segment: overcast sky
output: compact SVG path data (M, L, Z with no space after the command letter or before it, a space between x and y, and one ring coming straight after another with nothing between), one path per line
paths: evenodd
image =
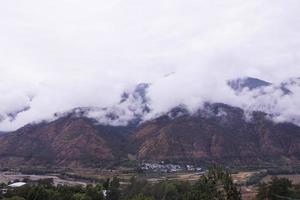
M21 113L15 121L11 122L5 119L0 124L0 130L12 130L32 121L49 118L54 112L62 112L78 106L108 106L116 103L122 91L140 82L146 82L154 84L149 93L155 111L162 112L179 103L184 103L195 106L207 99L227 102L232 100L232 95L228 89L224 87L225 81L231 78L246 76L253 76L272 82L279 82L288 78L300 76L300 0L292 0L154 0L150 1L132 0L25 0L3 0L0 4L0 115L4 118L7 113L30 106L30 111ZM292 109L300 107L294 100ZM164 75L175 72L172 76L165 78Z

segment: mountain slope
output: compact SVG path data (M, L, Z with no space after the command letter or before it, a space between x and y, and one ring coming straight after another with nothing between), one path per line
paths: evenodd
M67 116L69 117L64 117L50 123L45 123L34 125L29 125L13 133L4 136L0 138L0 163L12 164L12 165L21 163L24 164L30 164L64 166L74 167L86 165L101 165L101 161L111 161L116 159L111 143L116 142L112 139L107 142L107 136L100 130L96 128L91 120L84 118L75 118Z
M275 124L267 119L263 113L255 113L251 122L247 122L244 118L243 111L240 109L221 104L215 104L208 107L215 115L201 115L205 111L201 111L193 116L183 116L175 119L171 119L167 116L156 119L143 125L132 137L132 139L138 147L137 152L138 158L142 160L167 160L192 162L211 162L211 161L229 164L229 163L242 165L247 164L256 164L286 161L291 162L298 162L300 157L300 128L291 124Z

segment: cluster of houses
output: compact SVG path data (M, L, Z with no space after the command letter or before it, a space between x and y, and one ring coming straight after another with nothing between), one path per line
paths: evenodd
M186 165L186 169L187 171L191 171L202 172L203 170L203 168L194 166L195 165Z
M203 169L199 167L195 167L194 165L186 165L170 164L166 164L162 162L163 163L144 163L141 165L141 169L144 171L156 172L167 173L173 173L187 171L199 172L203 171Z

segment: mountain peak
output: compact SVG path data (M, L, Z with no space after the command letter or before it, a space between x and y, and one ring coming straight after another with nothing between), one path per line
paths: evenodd
M136 85L133 90L129 91L125 91L121 96L121 98L120 103L124 103L126 101L131 97L136 100L140 99L144 103L148 102L146 97L147 91L150 86L150 84L146 83L141 83L137 85Z
M245 89L246 88L250 89L248 90L253 90L258 88L265 87L272 85L273 84L266 81L257 78L249 77L243 77L245 78L241 78L230 80L227 83L233 90L239 92Z

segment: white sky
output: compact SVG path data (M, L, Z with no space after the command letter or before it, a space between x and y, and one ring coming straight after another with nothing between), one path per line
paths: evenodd
M300 0L294 0L155 0L150 1L132 0L80 0L1 0L0 5L0 116L29 104L32 110L22 114L17 122L0 124L0 129L15 129L29 122L50 117L54 112L67 110L79 106L107 106L115 103L123 90L140 82L153 82L153 88L150 93L153 100L153 106L159 113L182 101L193 106L206 99L227 100L231 98L224 86L224 81L230 78L244 76L253 76L277 83L289 77L298 77L300 72L300 11ZM167 78L162 77L171 72L175 72L174 76ZM29 103L28 96L35 96L33 101Z

